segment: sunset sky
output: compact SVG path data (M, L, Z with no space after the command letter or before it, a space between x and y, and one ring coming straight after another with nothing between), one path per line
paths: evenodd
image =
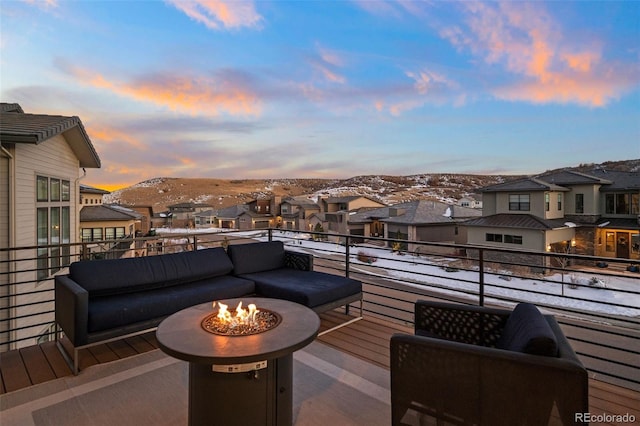
M102 161L102 169L90 169L84 183L111 190L155 177L269 178L304 177L344 178L364 174L405 175L423 173L533 174L556 168L587 163L640 158L640 1L468 2L436 1L225 1L209 0L125 1L3 0L0 4L0 101L19 103L27 113L79 115Z

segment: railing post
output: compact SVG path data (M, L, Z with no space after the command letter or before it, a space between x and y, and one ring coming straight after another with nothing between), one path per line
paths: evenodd
M484 249L480 248L479 251L479 306L484 306Z
M345 277L349 278L350 266L350 237L347 235L345 238Z
M273 241L273 232L272 228L268 228L268 241Z
M191 251L197 251L197 237L195 234L193 237L193 250Z

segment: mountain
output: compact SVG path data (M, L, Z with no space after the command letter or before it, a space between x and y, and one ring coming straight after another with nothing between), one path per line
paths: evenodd
M213 209L217 209L244 203L257 198L271 196L307 196L314 200L322 196L362 195L378 199L389 205L419 199L431 199L446 202L454 202L475 192L480 188L520 177L512 175L422 174L404 176L374 175L357 176L346 179L235 179L159 177L141 182L130 187L115 191L105 197L105 202L132 205L152 206L155 212L165 211L169 205L188 202L210 204ZM613 170L636 172L640 170L640 159L594 164L584 164L566 169L584 172L598 168Z

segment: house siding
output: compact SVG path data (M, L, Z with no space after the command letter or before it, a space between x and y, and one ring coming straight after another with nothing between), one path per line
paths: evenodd
M17 247L36 245L36 175L65 179L70 182L70 241L77 241L78 231L78 191L79 161L62 135L58 135L37 145L25 144L17 144L14 152L16 189L15 194L15 243ZM17 331L10 338L15 341L27 336L46 331L46 326L35 326L39 329L28 328L22 331L18 329L40 323L53 322L53 314L42 314L42 312L53 311L54 307L50 293L32 294L24 297L20 294L36 290L53 290L53 279L46 279L30 285L22 285L16 290L12 305L16 307L13 313L15 320L11 328ZM17 262L17 270L33 270L33 259L36 255L36 251L21 250L16 255L18 259L27 259L22 262ZM19 273L14 277L17 282L36 281L36 271ZM25 340L17 343L15 347L33 345L32 341ZM29 302L31 306L20 306ZM37 302L48 301L47 303L37 304ZM62 269L59 273L66 271Z
M543 217L546 219L556 219L563 218L566 206L566 199L572 197L568 197L568 193L556 191L550 191L545 193L545 194L549 194L549 211L546 210L546 203L544 199L544 194L543 195L542 203L543 215L538 216ZM558 209L558 196L562 197L561 208L562 209ZM537 206L537 196L536 198L536 208Z
M10 228L9 209L11 192L9 174L11 160L4 153L0 152L0 247L10 247ZM9 277L7 273L9 270L9 252L0 252L0 350L4 351L8 349L8 345L1 344L8 340L9 318Z
M545 251L548 243L543 236L546 234L538 230L533 230L521 228L502 228L480 227L467 227L467 231L468 243L474 245L480 245L503 248L523 249ZM496 242L490 242L486 241L486 234L490 234L511 235L522 236L522 244L508 244Z
M10 187L9 174L10 164L10 160L4 153L0 153L0 247L8 247L10 242L9 239L10 232L9 223Z

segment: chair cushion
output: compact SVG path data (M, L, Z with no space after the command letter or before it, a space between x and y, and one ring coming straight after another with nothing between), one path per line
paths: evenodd
M556 338L551 328L544 317L535 305L528 303L519 303L510 315L507 321L500 337L496 344L497 348L530 354L555 357L558 353L558 346Z
M226 275L232 271L233 265L222 247L171 254L133 258L126 258L106 260L93 260L74 262L70 267L70 277L89 292L90 297L111 295L141 291L195 281L211 277Z
M261 296L287 300L301 304L311 308L326 304L362 292L362 286L360 282L353 279L315 271L304 271L287 268L282 268L274 270L242 275L242 277L255 282L256 293Z
M281 268L285 266L285 255L284 244L280 241L265 242L233 245L228 246L227 252L233 264L234 274L239 275L266 271Z

